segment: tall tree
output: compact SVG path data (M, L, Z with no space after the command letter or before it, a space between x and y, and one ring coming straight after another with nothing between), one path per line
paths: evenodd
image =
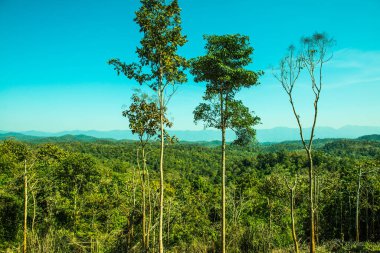
M287 55L280 61L279 72L274 74L277 79L281 84L288 96L292 109L292 110L297 122L302 143L307 155L309 167L309 202L310 224L310 252L314 253L316 249L315 220L316 204L315 206L316 197L315 193L316 189L316 179L314 171L312 148L313 141L315 134L315 129L318 113L318 105L323 84L323 67L325 63L331 59L332 55L328 51L333 44L335 42L324 33L316 33L311 36L302 38L301 41L302 47L298 56L296 55L294 46L289 47ZM304 130L301 123L300 117L296 110L293 97L295 84L299 77L302 69L306 69L311 81L311 87L314 97L313 106L314 110L310 136L307 140L304 135Z
M132 103L127 110L123 111L123 116L127 117L129 121L129 127L132 131L132 133L137 135L139 139L137 151L137 164L139 169L142 194L142 238L143 252L149 251L149 244L148 237L150 228L146 223L146 189L149 185L148 171L146 162L147 160L147 155L146 148L150 140L160 132L160 114L156 102L151 99L145 94L139 94L137 93L132 95ZM172 125L170 121L164 117L164 125L169 128ZM151 203L149 203L149 208L151 208ZM150 191L148 188L148 195ZM140 164L142 161L142 167Z
M144 34L140 42L141 46L137 48L136 52L140 60L138 63L127 64L122 62L118 59L111 59L108 63L114 66L118 74L121 72L129 78L135 79L140 85L145 84L158 94L158 106L160 114L160 138L161 142L160 153L160 208L159 231L159 252L162 253L164 249L163 242L163 221L164 199L164 132L165 126L164 122L166 107L168 102L175 91L175 84L184 83L187 79L184 70L187 66L186 60L177 54L177 50L187 42L186 37L182 35L180 12L180 8L177 0L174 0L169 3L165 0L141 0L141 7L136 13L135 21L140 27L140 32Z
M226 222L225 211L226 207L225 194L226 168L226 142L225 133L228 128L235 130L238 135L238 139L244 137L244 139L255 134L253 126L258 123L260 119L252 115L247 107L239 100L234 99L236 94L243 87L248 88L256 84L261 73L244 69L252 61L251 56L253 49L249 44L249 37L237 34L219 36L215 35L203 36L207 42L205 48L207 54L191 60L191 72L195 77L195 82L206 82L206 90L203 98L206 102L197 106L194 112L194 122L203 121L206 127L213 127L221 130L222 136L221 154L222 196L222 212L221 245L223 253L226 252Z

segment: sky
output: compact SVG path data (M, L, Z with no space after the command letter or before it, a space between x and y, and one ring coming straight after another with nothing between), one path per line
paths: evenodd
M128 129L128 121L120 115L124 106L129 104L133 89L139 87L137 83L117 74L106 61L113 57L128 62L138 61L135 51L141 37L138 26L133 22L134 12L139 8L139 1L135 0L0 0L0 131L19 131L32 130L54 132L69 130L105 130ZM283 56L289 44L298 45L301 37L310 35L316 32L326 32L335 39L334 56L325 66L324 83L320 103L318 125L337 128L348 125L380 126L380 34L378 30L380 26L380 0L355 1L351 0L290 0L286 1L274 0L259 1L253 0L178 0L182 11L183 33L188 37L188 43L178 51L183 57L190 58L205 54L203 34L247 34L254 49L253 63L246 68L253 70L264 70L265 74L260 79L260 85L240 91L238 97L263 121L257 128L296 127L296 122L286 95L281 86L273 77L272 70ZM201 101L206 85L193 82L193 77L189 75L187 83L181 85L169 105L169 117L174 123L173 130L200 130L204 127L193 123L193 110ZM297 84L295 100L303 124L306 128L311 125L312 105L310 83L304 75Z

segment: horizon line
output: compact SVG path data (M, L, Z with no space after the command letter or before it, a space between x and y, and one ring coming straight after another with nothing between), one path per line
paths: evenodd
M131 131L131 129L111 129L107 130L89 129L76 129L60 130L56 131L42 130L37 130L33 129L29 130L8 130L0 129L0 131L9 133L16 132L14 133L29 132L34 132L55 133L69 132L78 131L88 132L95 131L100 132L121 131ZM336 130L339 130L343 128L352 127L361 127L376 128L380 128L380 125L345 125L340 127L324 126L316 126L316 128L328 128ZM210 131L219 131L218 129L214 128L206 128L204 129L166 129L169 131L189 131L193 132ZM276 127L268 128L255 128L255 130L263 130L284 129L294 129L298 130L300 128L296 127L280 126L274 126ZM311 125L310 127L303 127L303 129L311 129ZM230 130L232 129L227 129Z

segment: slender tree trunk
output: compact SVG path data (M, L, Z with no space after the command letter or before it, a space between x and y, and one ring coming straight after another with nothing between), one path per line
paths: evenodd
M341 196L340 203L340 232L341 240L343 243L344 239L343 224L343 196Z
M96 231L95 226L94 228L95 220L95 215L96 217L95 211L92 211L91 226L92 231ZM91 252L96 252L96 240L93 239L93 236L91 236L91 242L90 240L91 244L90 244L91 246ZM94 208L93 205L92 208ZM95 237L96 239L96 236Z
M170 234L170 219L171 205L171 201L169 200L168 212L167 225L167 244L169 244Z
M222 129L222 232L221 230L222 238L222 253L225 253L226 251L226 217L225 213L226 209L226 203L225 188L226 174L226 170L225 161L226 163L225 154L225 130L223 126Z
M269 239L267 247L268 247L268 251L270 251L272 247L271 245L272 235L272 206L270 202L270 200L271 199L267 198L267 203L269 211Z
M366 223L365 221L366 227L366 241L369 241L369 212L368 208L369 204L368 205L369 201L368 194L368 188L366 191Z
M131 225L130 231L128 233L128 248L130 247L132 239L134 235L134 216L136 205L136 189L135 178L136 170L134 165L133 167L132 184L133 202L133 208L132 213L129 219L131 220L129 221Z
M226 133L224 127L222 129L222 253L226 252L226 136L225 138Z
M146 238L147 244L147 250L149 253L150 249L150 234L152 219L152 208L151 193L150 182L149 173L147 169L146 171L147 175L148 187L148 193L149 211L149 216L147 230L147 240Z
M375 208L375 193L373 189L372 189L371 193L372 197L372 201L371 216L372 223L371 234L372 234L371 236L371 240L375 240L375 227L376 215L376 211L374 210Z
M33 204L33 212L32 227L32 232L34 232L34 228L36 215L36 200L34 192L32 190L31 194L32 192Z
M314 207L315 225L315 235L316 243L318 246L319 242L319 218L318 201L318 195L319 187L317 174L315 170L314 171Z
M27 217L28 199L28 188L27 169L27 162L28 161L24 160L24 220L23 239L23 253L26 253L27 251Z
M159 229L159 253L163 253L164 252L163 239L163 223L164 201L164 173L163 169L164 157L164 127L163 123L164 109L163 96L164 94L160 91L159 97L160 101L160 125L161 137L160 158L160 208ZM161 87L158 88L161 89Z
M225 116L224 114L227 110L227 105L224 109L224 103L228 104L227 103L227 101L224 101L222 91L220 94L220 109L221 121L222 139L222 143L221 147L222 155L221 163L222 167L222 217L221 238L221 245L222 249L221 252L224 253L226 252L226 214L225 216L226 208L226 199L225 192L226 170L226 156L225 151L226 147L225 140Z
M334 202L335 210L335 219L334 217L335 222L333 236L335 239L339 238L338 229L338 222L339 218L338 211L339 213L338 208L338 201L336 197Z
M348 225L348 234L349 240L352 240L352 211L351 198L350 194L351 194L350 192L348 197L349 203L349 210Z
M145 151L143 147L142 149L142 154L143 164L143 168L139 170L142 171L141 181L142 191L142 233L143 233L142 237L143 248L143 252L146 252L147 248L146 237L146 207L145 180L145 174L146 164Z
M310 253L315 253L316 249L315 234L315 226L314 207L314 189L313 170L313 162L311 152L310 150L307 150L308 155L309 167L309 197L310 201L309 205L310 217Z
M74 214L74 218L73 216L74 220L74 232L76 232L77 216L77 199L76 192L75 190L74 201L74 209L73 207L74 211L73 210Z
M135 209L136 203L136 189L135 178L136 170L134 165L133 167L132 183L133 190L132 188L133 194L133 206Z
M359 224L359 214L360 198L360 194L361 182L362 170L360 166L359 168L358 183L357 187L356 202L356 214L355 216L356 220L355 224L357 225L355 227L356 231L356 242L359 242L360 233Z
M156 249L156 228L154 228L153 231L153 238L152 249L152 253L155 253Z
M299 249L296 232L295 225L295 219L294 202L294 195L295 187L293 187L290 189L291 197L291 214L292 236L294 245L294 249L296 253L299 253Z
M291 91L288 91L291 106L299 128L300 137L303 145L308 157L309 167L309 208L310 218L309 216L310 222L310 253L315 253L316 249L315 232L314 199L315 198L314 194L314 169L313 164L312 153L311 149L317 117L318 112L318 108L317 106L319 98L319 93L316 94L316 98L314 102L314 118L310 137L309 144L307 145L304 138L303 133L303 129L300 120L300 118L296 111L293 100L292 96Z

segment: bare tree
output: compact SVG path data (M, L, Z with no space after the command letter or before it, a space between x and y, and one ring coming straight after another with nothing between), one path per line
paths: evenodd
M324 33L316 33L309 37L305 37L301 39L301 49L298 55L295 54L295 47L291 45L288 49L288 54L280 61L279 72L274 73L275 78L279 81L287 94L292 108L292 110L297 122L302 143L307 155L309 166L309 202L310 224L310 252L314 253L316 249L315 220L315 215L317 206L315 205L316 197L315 193L316 189L316 179L314 172L312 149L313 140L315 135L315 129L318 113L318 105L323 84L323 65L332 58L332 54L330 54L328 49L333 45L334 41ZM314 110L310 138L306 139L299 115L296 110L293 97L294 87L296 82L299 78L302 69L306 69L311 81L311 86L314 97L313 106Z

